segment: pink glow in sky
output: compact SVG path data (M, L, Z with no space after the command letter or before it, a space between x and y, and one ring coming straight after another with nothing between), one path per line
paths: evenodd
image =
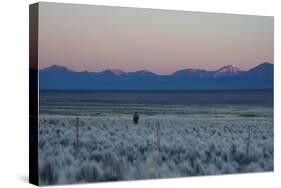
M199 68L211 70L215 70L225 65L234 64L244 70L251 68L265 61L273 63L274 49L274 24L273 17L236 15L179 11L127 8L100 6L51 3L40 3L39 12L39 67L44 68L54 64L65 66L78 71L101 71L107 69L120 69L126 71L133 71L145 69L160 74L168 74L183 68Z

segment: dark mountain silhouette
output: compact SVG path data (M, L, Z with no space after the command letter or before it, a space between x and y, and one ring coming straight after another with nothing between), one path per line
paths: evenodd
M99 73L103 74L112 75L119 76L125 74L125 72L121 70L117 69L108 69Z
M213 76L213 72L200 69L182 69L184 70L179 70L172 74L173 77L182 78L204 78L211 77Z
M93 72L85 71L79 72L71 70L66 67L55 65L46 68L39 71L39 75L40 89L71 89L76 90L80 89L91 90L165 90L210 90L221 89L225 90L240 89L273 89L273 64L265 62L247 71L243 71L234 65L225 66L215 71L211 71L200 69L185 69L179 70L169 75L159 75L146 70L142 70L134 72L127 72L117 69L110 69L99 72Z
M255 77L267 79L273 79L273 64L266 62L264 63L263 63L253 68L248 71L247 70L247 75L250 77Z

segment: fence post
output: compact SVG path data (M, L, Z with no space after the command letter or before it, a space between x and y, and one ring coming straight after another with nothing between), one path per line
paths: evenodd
M160 125L159 121L157 121L156 128L157 142L157 149L159 153L160 151Z
M251 128L249 124L248 126L248 132L247 145L247 157L249 157L249 152L250 142L251 132Z
M76 117L76 149L78 152L79 142L79 117Z

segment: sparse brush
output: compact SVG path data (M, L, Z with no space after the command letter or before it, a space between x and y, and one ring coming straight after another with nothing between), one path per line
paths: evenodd
M143 116L138 126L131 126L131 118L121 116L112 120L110 117L98 117L79 117L78 124L75 118L71 117L56 118L44 117L40 122L39 135L39 170L40 182L45 185L60 183L98 181L121 180L166 177L171 177L183 175L206 175L228 173L273 170L273 133L272 121L264 120L255 121L246 119L231 120L227 119L222 120L218 119L209 120L202 118L183 118L164 116L160 118L151 116L147 117ZM79 133L77 138L77 123L79 128ZM259 126L250 126L257 122ZM79 153L75 149L79 144Z

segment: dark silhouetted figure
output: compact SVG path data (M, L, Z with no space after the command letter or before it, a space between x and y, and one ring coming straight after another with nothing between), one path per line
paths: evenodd
M135 112L133 116L133 120L134 124L138 124L139 118L139 116L137 112Z

